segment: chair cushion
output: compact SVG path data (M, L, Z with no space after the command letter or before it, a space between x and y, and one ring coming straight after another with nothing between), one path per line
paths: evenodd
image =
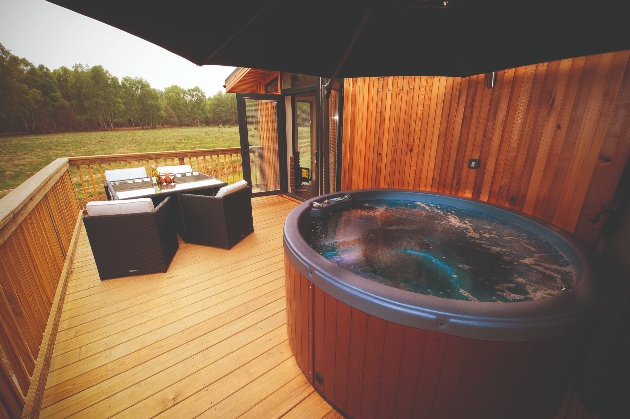
M112 215L154 212L154 208L152 200L149 198L137 198L133 199L108 201L91 201L86 204L86 208L89 216Z
M104 172L106 180L111 181L115 181L131 179L143 178L147 177L146 169L143 167L139 167L137 168L128 168L122 169L106 170Z
M215 196L218 197L222 197L230 194L245 188L248 186L247 182L244 180L242 180L237 182L230 185L225 186L219 189L219 190Z
M163 173L171 174L175 173L176 174L188 173L193 171L191 166L189 165L177 165L175 166L159 166L158 165L157 170L159 174L165 174Z

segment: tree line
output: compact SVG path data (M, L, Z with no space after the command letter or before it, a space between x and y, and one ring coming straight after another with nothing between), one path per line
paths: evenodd
M231 125L238 124L235 95L219 92L210 98L198 87L184 89L176 85L160 90L153 88L142 78L125 77L120 81L101 66L74 65L71 69L63 66L52 71L43 65L35 66L27 60L14 55L0 43L0 132L12 132L33 133L96 130L108 130L127 127L188 126L211 125Z

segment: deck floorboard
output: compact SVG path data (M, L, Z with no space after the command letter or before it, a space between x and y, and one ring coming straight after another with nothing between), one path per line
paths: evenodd
M167 273L100 281L85 231L81 231L54 349L40 416L44 418L73 417L136 417L307 418L340 417L311 387L293 358L287 341L282 241L284 218L297 203L277 196L252 199L255 232L229 251L180 242L180 248Z

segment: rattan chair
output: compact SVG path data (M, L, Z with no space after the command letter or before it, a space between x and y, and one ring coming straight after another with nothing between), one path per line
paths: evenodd
M199 244L226 249L231 248L254 231L251 201L251 187L246 187L235 192L219 197L194 194L180 194L180 200L188 243Z
M175 166L159 166L158 165L157 170L160 175L165 174L181 174L194 172L191 166L189 165L177 165Z
M113 169L109 170L105 170L104 175L105 175L104 188L106 194L107 200L111 200L112 198L109 190L105 181L109 182L125 180L145 178L148 177L145 167L137 167L135 168Z
M88 215L84 217L83 221L101 280L126 276L162 272L166 272L179 246L177 235L177 226L174 219L177 208L177 200L172 197L168 197L152 212L110 215Z

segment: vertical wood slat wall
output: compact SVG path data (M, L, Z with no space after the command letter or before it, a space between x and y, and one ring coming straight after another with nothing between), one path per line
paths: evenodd
M511 208L541 218L575 234L593 244L606 217L596 224L588 221L608 207L630 154L630 50L544 63L500 71L495 88L485 89L482 75L466 78L432 77L394 77L346 79L344 101L342 189L391 188L431 191L472 198ZM467 169L469 158L481 158L479 170Z
M0 346L6 358L7 363L0 361L0 409L4 408L9 417L20 417L28 391L59 280L68 251L78 215L78 208L70 178L67 159L58 159L65 162L54 162L31 178L35 178L51 167L53 174L50 179L43 179L43 185L37 194L23 194L24 188L17 188L3 199L5 205L11 204L15 197L22 201L19 208L2 220L0 240Z

